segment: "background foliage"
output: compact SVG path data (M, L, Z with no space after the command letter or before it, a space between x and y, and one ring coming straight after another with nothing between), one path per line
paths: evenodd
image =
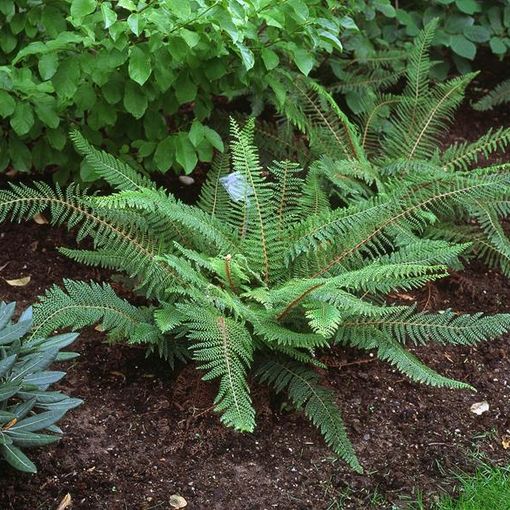
M250 94L255 110L260 109L264 96L283 93L282 85L270 72L277 67L289 67L307 75L324 54L340 50L339 31L352 24L340 2L326 0L273 2L269 0L163 0L154 2L123 0L114 2L90 0L55 1L5 0L0 3L0 171L11 165L19 171L41 170L49 165L59 166L58 179L65 180L78 163L65 137L71 125L79 124L84 133L97 144L105 144L143 164L147 170L164 172L173 167L190 173L199 161L211 161L214 149L223 151L223 144L217 133L205 125L217 96L231 99L241 94ZM94 180L93 172L86 165L81 168L81 179Z
M506 0L450 0L408 1L392 2L388 0L369 0L368 2L356 1L353 7L356 12L356 21L360 29L359 33L352 31L346 39L346 49L353 51L356 57L362 59L370 54L374 49L402 47L416 36L423 27L434 18L438 18L439 22L433 45L439 51L448 51L459 72L463 73L471 71L471 63L480 47L488 47L495 55L504 56L510 51L510 2ZM436 66L435 72L444 76L449 67L449 62L443 62L440 66Z
M510 0L436 0L424 1L396 0L374 0L362 1L356 0L353 4L353 17L359 30L354 27L346 30L342 38L345 51L341 58L330 59L332 70L339 81L338 92L343 94L351 110L356 114L364 110L364 102L371 94L371 85L386 86L395 84L404 71L406 58L413 46L413 40L421 29L432 20L437 18L438 24L432 44L432 56L435 64L430 71L433 78L443 81L449 72L465 74L474 70L473 61L483 51L490 52L499 58L507 57L510 51Z

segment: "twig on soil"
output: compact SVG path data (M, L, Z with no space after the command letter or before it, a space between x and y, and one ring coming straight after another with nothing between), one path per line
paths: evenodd
M345 367L357 365L360 365L373 362L377 360L377 358L373 357L375 358L371 358L354 361L345 363L341 363L333 365L329 365L330 368L334 368L341 369Z

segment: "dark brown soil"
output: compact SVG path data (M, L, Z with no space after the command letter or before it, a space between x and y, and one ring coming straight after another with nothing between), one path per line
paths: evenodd
M59 444L31 452L40 472L35 476L19 474L0 463L0 509L5 510L54 510L68 492L76 509L170 509L170 495L182 494L191 509L378 509L405 508L404 500L418 489L429 495L444 487L452 491L450 479L444 475L454 469L472 469L475 464L472 453L481 450L493 463L510 463L510 453L501 446L502 435L510 433L510 360L509 337L473 348L426 347L415 351L422 359L443 374L471 383L479 392L437 390L412 384L386 365L363 353L337 350L326 358L331 367L327 380L338 396L352 440L367 474L357 476L332 456L313 427L298 414L284 412L273 402L264 388L255 387L254 398L259 417L256 433L241 435L223 427L211 410L215 387L202 382L191 364L172 373L163 361L146 357L140 348L106 344L102 334L94 330L85 331L73 348L82 356L68 366L68 374L60 389L85 400L84 406L70 412L61 423L66 435ZM72 263L57 253L55 246L73 243L70 234L34 223L22 226L0 225L0 301L17 300L21 307L29 305L37 295L63 278L108 280L108 274ZM400 294L395 299L414 301L427 308L495 312L510 311L510 284L501 274L475 265L435 286L413 294ZM473 138L487 127L487 115L493 123L510 125L510 111L501 108L494 114L481 114L464 109L452 139ZM32 281L25 287L10 287L4 280L30 275ZM479 417L470 411L470 406L486 399L491 409Z

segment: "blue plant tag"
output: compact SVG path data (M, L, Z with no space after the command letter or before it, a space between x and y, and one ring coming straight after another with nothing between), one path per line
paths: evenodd
M249 196L253 195L253 189L248 183L246 177L242 173L237 171L220 178L221 183L231 199L235 202L241 202L245 201L249 205Z

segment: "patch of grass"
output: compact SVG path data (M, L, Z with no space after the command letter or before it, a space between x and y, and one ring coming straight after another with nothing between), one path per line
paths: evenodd
M456 498L448 497L442 497L438 502L433 504L430 507L419 501L413 510L510 510L510 466L505 468L491 466L487 464L482 464L478 469L474 475L460 474L456 475L460 483L460 495Z

